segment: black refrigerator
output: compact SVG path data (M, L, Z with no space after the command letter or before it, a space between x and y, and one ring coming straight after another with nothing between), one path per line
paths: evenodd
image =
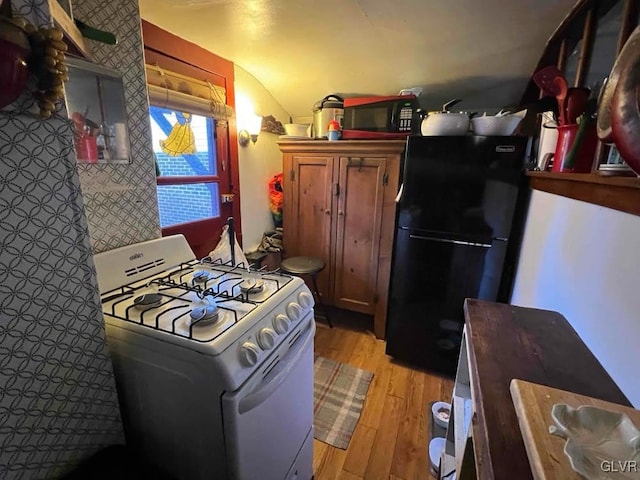
M397 200L397 226L395 234L386 333L386 352L397 359L422 368L451 376L455 374L464 324L463 304L466 297L503 302L509 302L528 200L528 190L524 169L529 137L485 137L481 136L445 137L408 137L402 173L402 184Z

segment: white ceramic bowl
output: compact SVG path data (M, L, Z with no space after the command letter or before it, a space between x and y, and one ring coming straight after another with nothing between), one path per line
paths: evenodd
M569 458L572 468L582 476L589 479L608 478L618 478L614 475L610 476L602 474L600 459L615 459L623 464L626 459L634 460L638 458L638 444L640 436L640 432L628 416L624 413L611 411L588 405L584 405L574 408L566 404L554 404L551 411L551 416L555 425L549 426L549 432L565 439L564 453ZM625 478L637 478L636 473ZM619 478L624 478L624 473Z
M522 118L514 115L504 115L502 116L484 116L472 118L471 121L472 128L475 135L488 136L507 136L512 135L515 130L521 122Z
M293 136L304 137L308 137L309 135L308 131L309 125L305 124L285 124L284 127L286 135Z
M469 130L469 115L464 113L432 113L422 120L421 127L421 132L423 136L458 136L467 135Z
M439 401L434 403L431 409L434 420L437 425L443 428L447 428L451 411L451 405L448 403Z

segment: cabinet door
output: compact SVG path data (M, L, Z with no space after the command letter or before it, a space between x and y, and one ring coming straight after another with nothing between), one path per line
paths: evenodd
M379 250L386 162L385 158L368 158L340 157L339 162L339 194L337 198L337 210L335 253L333 276L334 291L333 295L335 306L370 314L374 314Z
M324 260L326 267L318 276L318 287L324 301L329 299L329 270L331 254L330 242L331 238L331 210L334 156L309 156L293 154L290 162L292 171L284 172L285 183L284 198L285 206L283 224L285 256L315 256Z

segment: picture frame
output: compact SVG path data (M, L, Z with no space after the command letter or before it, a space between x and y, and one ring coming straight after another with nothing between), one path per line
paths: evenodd
M130 163L130 147L122 75L117 71L77 58L67 57L68 74L69 78L65 85L65 98L68 115L72 123L74 142L78 163Z

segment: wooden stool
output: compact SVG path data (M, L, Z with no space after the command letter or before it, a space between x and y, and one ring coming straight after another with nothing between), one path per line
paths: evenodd
M302 256L297 256L295 257L290 257L283 260L280 265L280 270L284 273L299 276L303 276L308 275L311 279L315 296L316 296L316 304L322 306L320 293L317 286L317 282L316 278L318 273L324 269L325 265L324 261L321 259L316 257ZM333 326L327 310L323 305L324 314L331 329Z

